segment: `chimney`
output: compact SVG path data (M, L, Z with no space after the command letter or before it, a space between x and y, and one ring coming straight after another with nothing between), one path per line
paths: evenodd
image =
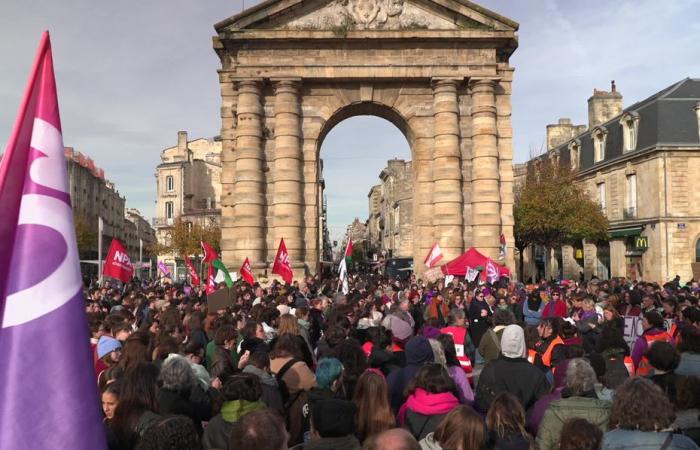
M546 126L546 133L547 151L552 150L561 145L566 143L582 132L585 126L581 125L573 125L571 119L567 118L560 118L557 124L551 124Z
M178 141L177 145L178 149L178 154L181 158L186 159L187 155L187 132L185 131L178 131Z
M614 79L611 83L611 91L609 92L594 89L593 94L588 100L589 130L608 121L618 115L622 113L623 107L623 97L617 90Z

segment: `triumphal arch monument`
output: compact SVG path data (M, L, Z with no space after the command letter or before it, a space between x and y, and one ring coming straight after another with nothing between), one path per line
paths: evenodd
M221 60L220 81L222 100L222 251L225 264L236 269L248 257L257 274L269 273L280 241L283 237L296 275L318 270L320 235L320 149L326 135L339 122L355 115L375 115L390 121L403 132L411 148L415 177L413 203L414 260L417 272L422 272L423 260L434 242L438 242L447 261L472 246L496 260L499 256L500 236L504 235L509 249L505 262L513 269L513 186L511 104L513 70L508 61L517 46L518 23L465 0L269 0L215 24L214 48Z

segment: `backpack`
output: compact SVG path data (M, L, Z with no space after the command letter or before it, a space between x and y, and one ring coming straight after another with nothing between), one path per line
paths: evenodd
M275 375L281 396L285 413L285 424L289 434L288 446L292 446L303 442L304 433L310 429L309 410L308 400L306 391L300 390L292 395L283 379L283 377L290 368L295 364L303 361L299 359L293 358L283 365Z
M287 371L295 364L299 362L304 362L299 359L293 358L283 365L280 369L275 375L275 376L282 399L283 404L286 410L295 400L299 393L292 397L286 384L283 378Z

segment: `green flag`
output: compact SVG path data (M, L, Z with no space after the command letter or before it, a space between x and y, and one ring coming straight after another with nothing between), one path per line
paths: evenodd
M233 286L233 281L226 267L222 262L220 259L214 259L211 263L213 267L214 267L222 273L223 273L225 283L229 289ZM217 278L218 276L220 274L217 274Z

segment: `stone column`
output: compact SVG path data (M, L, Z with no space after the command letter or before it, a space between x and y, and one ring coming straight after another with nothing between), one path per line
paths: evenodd
M221 113L222 121L221 134L222 142L221 161L222 165L221 180L222 188L220 200L221 214L221 230L222 234L220 244L222 260L227 267L239 267L242 262L235 259L233 254L236 235L232 233L230 228L235 221L234 210L235 166L235 154L237 97L236 84L231 80L228 73L220 73L220 77L222 101Z
M499 71L503 78L499 82L496 94L498 141L499 176L501 211L501 233L505 236L507 247L507 256L505 261L500 261L507 265L511 270L515 270L515 261L514 257L515 249L513 208L514 202L514 183L512 137L512 118L511 97L513 69L504 69Z
M459 113L457 91L460 80L452 79L433 80L435 132L434 141L433 164L433 197L434 207L432 224L435 230L435 236L447 261L461 254L464 246L463 235L461 176L459 121Z
M234 261L242 261L248 256L254 269L263 269L267 267L265 238L266 232L265 209L266 205L265 192L263 122L264 114L261 102L263 82L258 79L238 81L238 98L236 142L234 153L235 164L234 207L235 220L231 225L232 229Z
M303 223L304 212L303 207L303 172L302 162L300 104L299 98L300 80L285 79L274 81L275 97L275 142L271 165L272 173L272 195L271 234L276 247L283 238L293 266L303 268L304 254Z
M496 118L495 80L476 80L471 83L472 95L472 140L473 144L472 153L472 233L474 246L487 256L497 260L499 254L501 227L501 207L499 179L498 134Z

